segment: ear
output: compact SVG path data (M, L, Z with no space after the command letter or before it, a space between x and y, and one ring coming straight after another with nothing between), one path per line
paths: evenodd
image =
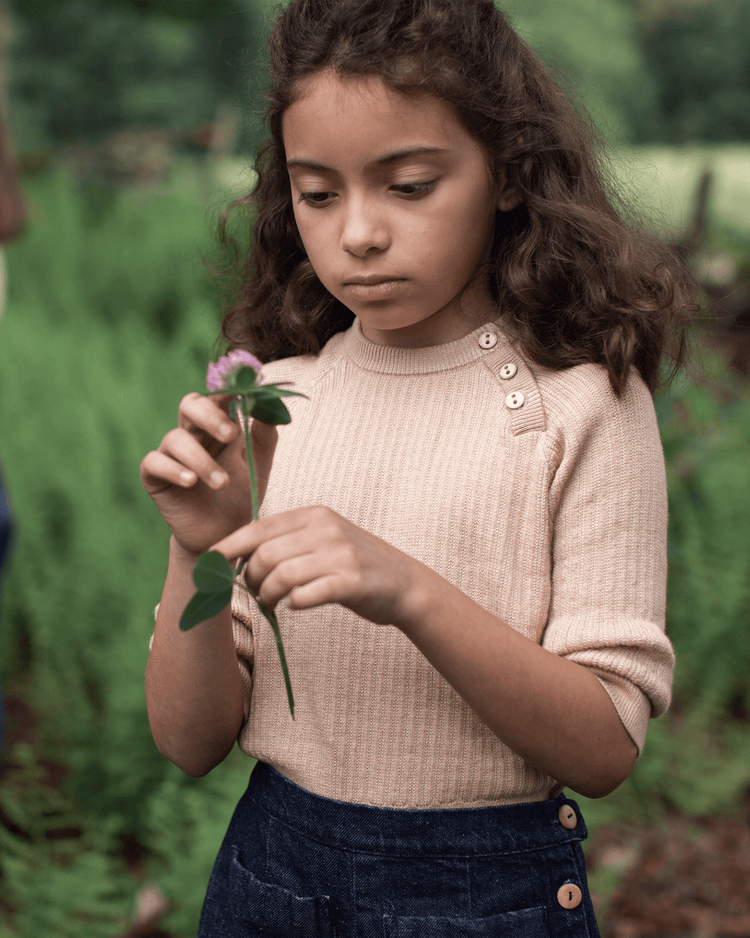
M503 212L507 212L516 208L522 201L520 193L514 188L508 186L506 172L502 170L498 181L496 205L499 211Z
M520 194L515 189L505 188L500 194L497 204L498 209L503 212L507 212L516 208L522 201Z

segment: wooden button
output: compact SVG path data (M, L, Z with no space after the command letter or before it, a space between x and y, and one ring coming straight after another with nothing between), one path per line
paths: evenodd
M567 883L558 890L557 897L558 902L563 908L570 909L576 908L582 902L582 893L580 888L574 883Z
M575 811L571 805L563 805L558 812L558 816L561 823L566 829L573 830L577 825L578 819Z

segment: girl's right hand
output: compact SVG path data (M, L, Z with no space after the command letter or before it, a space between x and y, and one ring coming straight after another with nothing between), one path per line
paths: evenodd
M250 485L242 427L228 417L230 396L218 395L209 397L191 392L180 400L178 426L166 434L157 450L149 452L143 459L140 469L142 483L171 529L176 542L189 554L197 556L221 539L252 520ZM251 437L257 480L259 504L263 502L278 436L276 427L252 420Z

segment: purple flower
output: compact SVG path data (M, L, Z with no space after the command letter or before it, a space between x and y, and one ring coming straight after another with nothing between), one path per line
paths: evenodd
M233 374L243 367L251 367L255 372L259 380L262 366L260 361L247 351L241 350L233 350L217 361L209 364L206 380L207 389L214 391L229 389L230 380Z

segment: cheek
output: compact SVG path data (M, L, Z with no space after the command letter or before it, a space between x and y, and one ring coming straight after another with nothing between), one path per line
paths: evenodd
M297 229L308 257L313 260L319 253L321 242L319 227L315 225L314 220L305 217L303 213L298 213L295 209L295 220L297 225Z
M307 256L319 280L330 290L332 273L335 264L335 246L331 240L335 236L330 230L326 231L327 227L322 220L312 219L308 217L297 221L297 229Z

